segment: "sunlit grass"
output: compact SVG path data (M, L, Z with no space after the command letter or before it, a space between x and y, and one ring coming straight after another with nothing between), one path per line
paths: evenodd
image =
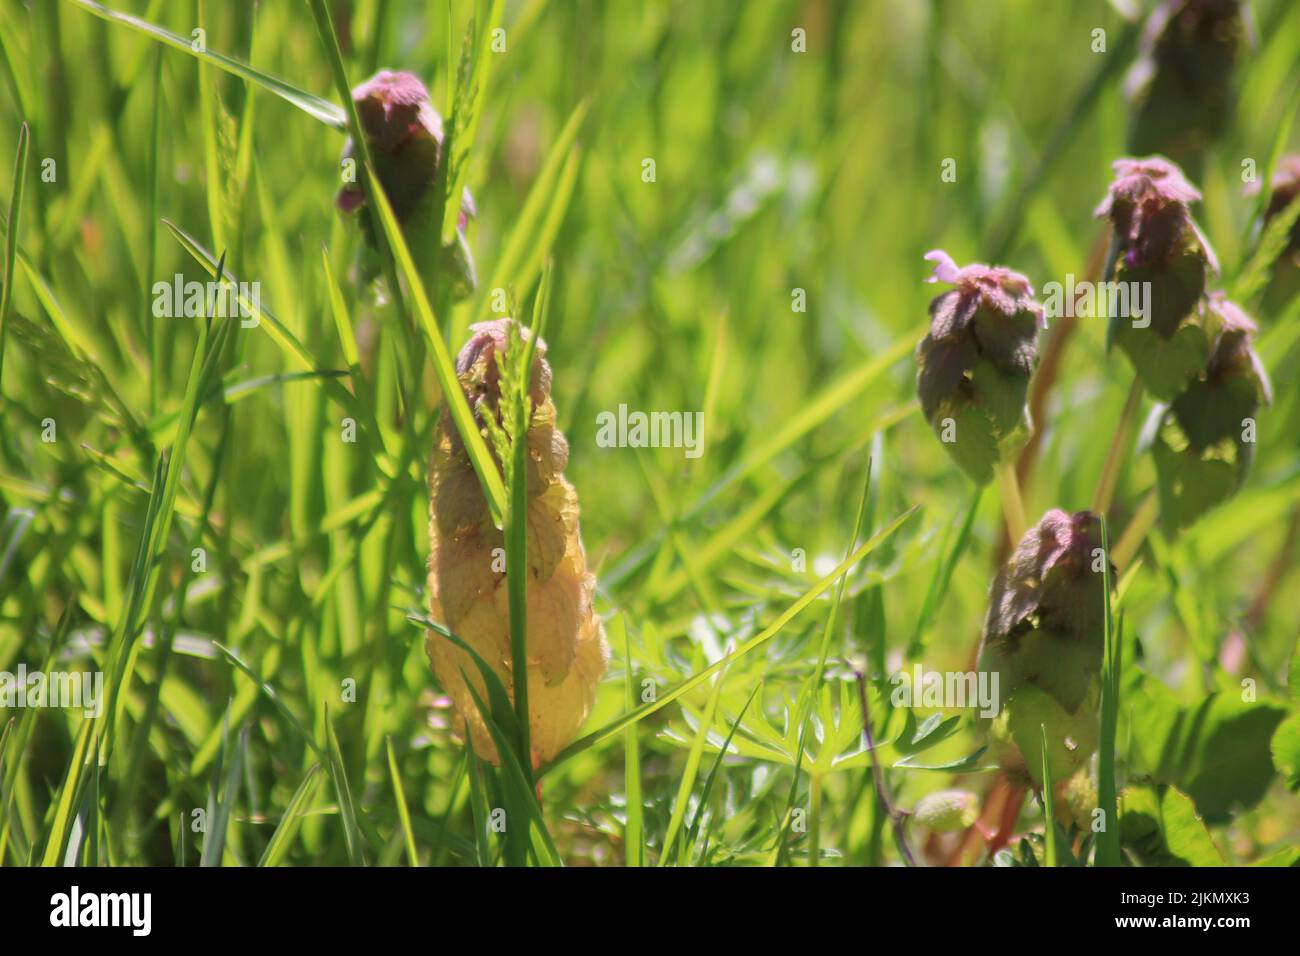
M912 354L928 323L927 249L1007 264L1039 283L1083 271L1105 228L1091 215L1126 144L1122 80L1136 32L1109 3L598 3L575 0L251 4L66 1L0 4L0 148L5 232L0 327L0 669L103 671L107 707L93 720L74 710L0 709L0 864L410 864L859 865L903 862L881 791L906 811L924 793L955 785L984 793L992 778L982 736L966 718L892 705L888 675L920 660L928 670L972 669L1005 522L996 485L980 493L948 460L916 407ZM444 397L518 567L527 537L509 518L522 492L500 473L455 381L454 358L472 323L498 315L502 302L521 303L524 324L544 316L555 399L613 658L584 731L549 765L531 766L522 710L489 680L483 705L506 758L498 769L465 752L426 659L427 458ZM1296 713L1285 679L1296 649L1287 523L1300 502L1300 402L1286 385L1300 364L1295 306L1256 318L1277 401L1261 413L1255 470L1240 494L1173 539L1156 533L1135 561L1122 560L1104 673L1100 806L1113 819L1126 787L1153 772L1133 738L1158 725L1196 771L1217 752L1178 735L1210 694L1236 699L1249 678L1263 707ZM342 93L384 66L422 77L453 135L441 230L453 230L463 184L479 208L467 229L480 287L464 302L411 254L388 203L370 206L386 296L357 281L362 236L334 207L343 138L358 120ZM1110 541L1123 543L1155 479L1150 459L1112 442L1116 428L1152 406L1129 407L1132 367L1106 348L1103 326L1081 320L1049 397L1038 464L1020 490L1026 520L1104 500ZM1241 192L1242 157L1267 170L1293 141L1300 7L1259 0L1260 48L1242 61L1237 112L1203 176L1207 229L1237 290L1257 292L1264 272L1249 236L1259 201ZM1268 784L1245 829L1211 818L1208 833L1229 863L1275 858L1300 837L1300 803L1281 776ZM598 446L595 415L620 406L705 413L705 453ZM151 288L175 276L260 283L256 321L153 317ZM1136 859L1116 829L1046 843L1058 864L1094 847L1098 864ZM1016 859L1044 850L1033 800L1022 815ZM856 673L864 672L876 752L865 750ZM919 858L938 860L923 831L902 826ZM1108 30L1109 53L1090 51L1092 29Z

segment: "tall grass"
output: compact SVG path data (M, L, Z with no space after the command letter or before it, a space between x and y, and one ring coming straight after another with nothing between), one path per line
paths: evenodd
M969 669L1004 528L998 494L974 494L917 415L911 355L927 324L924 251L1009 262L1038 281L1083 272L1099 228L1090 215L1124 146L1123 75L1135 30L1110 3L598 3L576 0L239 4L65 0L0 4L0 155L16 157L6 201L0 332L0 666L104 672L106 710L0 710L0 864L500 864L847 865L902 862L905 848L884 837L925 792L959 784L985 793L990 762L970 721L891 704L888 675L919 660L929 670ZM445 399L518 568L534 531L517 521L521 460L508 485L475 426L451 362L471 323L499 314L501 302L538 303L517 318L544 324L555 397L613 659L583 733L548 766L530 765L526 706L488 679L482 704L504 759L496 768L464 750L423 651L426 631L461 640L426 612L427 452ZM1108 631L1100 802L1106 815L1093 863L1120 861L1120 784L1141 778L1133 708L1160 682L1183 705L1251 680L1276 699L1296 641L1290 606L1274 599L1244 635L1237 618L1280 552L1300 491L1296 399L1285 390L1261 419L1257 463L1246 488L1195 526L1119 564L1123 624ZM387 202L369 204L385 294L358 280L362 235L334 209L343 139L359 125L347 91L380 67L413 70L428 84L449 132L438 232L450 237L464 185L479 207L467 230L481 284L463 303L412 251ZM1078 323L1050 397L1035 469L1019 491L1028 525L1050 507L1081 509L1101 495L1112 532L1131 526L1154 479L1150 461L1111 440L1126 411L1132 371L1087 320ZM1259 0L1260 48L1241 64L1238 111L1200 182L1210 237L1248 236L1257 201L1241 195L1241 156L1271 167L1290 142L1300 8ZM598 446L595 416L619 408L705 412L705 453ZM1248 816L1209 825L1231 863L1264 859L1300 835L1300 802L1279 781ZM184 279L261 283L251 320L153 317L153 283ZM1258 315L1269 369L1281 383L1298 362L1294 315ZM1250 243L1221 245L1226 274L1256 282ZM520 574L510 613L516 660L530 632ZM1109 53L1090 51L1092 28L1108 30ZM943 159L956 159L956 183L940 179ZM1052 838L1057 863L1078 849Z

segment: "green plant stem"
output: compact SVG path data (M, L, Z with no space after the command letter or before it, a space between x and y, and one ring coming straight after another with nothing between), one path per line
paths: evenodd
M1102 515L1108 512L1113 499L1119 473L1122 467L1128 449L1142 394L1142 387L1137 377L1135 376L1114 435L1094 494L1091 509L1095 514Z
M1292 509L1284 539L1275 557L1269 565L1261 586L1251 604L1245 620L1248 633L1255 633L1264 621L1269 606L1282 582L1291 568L1293 555L1300 540L1300 506Z
M1045 724L1040 724L1040 747L1043 788L1039 796L1044 815L1045 825L1045 852L1044 867L1054 868L1058 866L1058 852L1054 800L1054 782L1052 778L1047 735Z
M364 135L329 11L322 0L311 0L311 6L321 40L327 53L336 90L342 101L347 130L366 167L375 170L374 157L369 142ZM403 293L398 279L394 256L373 202L368 202L366 210L376 241L380 247L382 264L399 319L409 325L412 320L406 310ZM366 182L367 191L376 188L372 182Z
M1104 829L1098 837L1094 859L1097 866L1116 867L1121 864L1120 832L1118 825L1118 786L1116 776L1116 739L1118 723L1120 686L1122 671L1122 631L1117 631L1114 621L1109 562L1103 562L1104 637L1102 688L1098 761L1098 805L1103 813ZM1103 551L1109 551L1109 538L1106 519L1104 515L1099 518Z
M1002 508L1011 547L1014 548L1023 535L1027 527L1026 519L1018 481L1014 466L1009 463L999 463L995 469L1002 501Z
M1040 349L1041 359L1031 383L1028 403L1031 421L1037 423L1045 422L1048 397L1058 380L1067 348L1078 327L1078 317L1064 316L1053 325ZM1017 474L1022 484L1027 484L1033 472L1045 430L1037 426L1020 452L1017 461ZM1094 241L1085 266L1085 276L1093 282L1102 275L1109 245L1109 231L1101 230Z
M528 410L526 406L529 383L529 367L525 364L522 383L513 397L510 411L513 421L511 440L512 463L509 472L509 507L506 514L508 596L514 706L519 729L520 762L529 783L533 783L530 732L527 653L527 584L529 573L527 550L527 527L528 507L527 486ZM512 344L516 348L523 347L520 341Z
M1158 500L1154 488L1147 495L1132 518L1112 552L1111 556L1118 572L1122 574L1135 556L1155 522L1158 515Z
M810 809L809 832L809 848L810 866L815 867L819 866L822 795L822 775L814 771L810 776Z

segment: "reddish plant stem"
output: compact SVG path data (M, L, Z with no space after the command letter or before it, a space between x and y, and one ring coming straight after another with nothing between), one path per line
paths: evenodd
M943 864L950 867L974 864L978 860L981 849L990 855L1005 846L1009 841L1019 817L1027 791L1024 785L1000 774L996 778L986 797L980 818L966 831L961 841Z
M1098 482L1091 508L1095 514L1104 515L1109 512L1120 472L1131 441L1131 437L1142 395L1142 386L1136 375L1132 385L1104 463L1102 474Z
M1029 409L1034 428L1032 435L1021 450L1016 462L1016 474L1023 494L1028 488L1045 432L1046 407L1051 391L1059 376L1065 353L1078 321L1075 316L1063 316L1055 321L1049 330L1038 368L1030 386ZM1092 246L1086 266L1085 277L1088 281L1096 281L1104 267L1109 241L1108 233L1103 230L1098 235ZM1001 566L1015 543L1004 538L996 554L996 564ZM1076 304L1082 294L1081 289L1076 294Z
M987 853L993 854L1009 842L1017 821L1027 793L1027 789L1024 785L1009 781L1007 785L1010 789L1000 815L998 827L987 844Z
M1035 426L1034 434L1021 451L1017 464L1017 472L1023 486L1032 473L1043 434L1040 424L1044 419L1048 396L1057 379L1067 346L1078 322L1076 316L1064 316L1057 322L1047 344L1046 352L1031 387L1030 410ZM1107 230L1101 230L1093 242L1085 267L1085 281L1094 282L1100 277L1105 264L1110 238ZM1084 286L1076 292L1076 306L1082 298Z
M1245 618L1246 629L1250 633L1255 633L1263 622L1270 604L1291 566L1292 558L1297 542L1300 538L1300 507L1292 510L1286 534L1279 550L1274 559L1270 564L1260 588L1252 602Z

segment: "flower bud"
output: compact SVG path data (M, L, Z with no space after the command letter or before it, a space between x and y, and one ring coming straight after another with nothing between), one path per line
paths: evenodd
M937 263L930 282L943 281L955 287L932 300L930 307L930 331L917 347L917 389L923 413L957 464L979 485L990 481L995 464L1023 444L1033 429L1026 404L1027 387L1037 362L1036 340L1039 327L1045 325L1045 312L1033 297L1033 288L1024 276L1005 268L974 264L959 269L945 252L934 250L924 257Z
M1300 217L1291 224L1286 247L1276 261L1259 308L1263 315L1280 315L1300 289ZM1285 212L1300 195L1300 154L1289 154L1280 159L1271 181L1269 197L1264 214L1264 228Z
M1105 607L1104 572L1108 558L1102 553L1099 521L1093 513L1051 510L1024 535L993 583L979 656L979 670L997 674L1001 709L988 727L994 752L1004 772L1029 779L1042 787L1040 725L1046 725L1053 780L1061 781L1082 767L1096 747Z
M932 831L943 833L964 830L973 825L979 816L978 798L971 792L960 790L944 790L928 794L918 801L913 813L916 822Z
M1205 368L1168 406L1156 407L1141 442L1150 445L1157 470L1157 485L1161 502L1161 520L1171 531L1188 525L1207 510L1232 496L1244 481L1253 460L1256 434L1255 416L1261 406L1272 402L1268 376L1250 344L1257 328L1241 309L1217 292L1207 296L1200 307L1203 328L1214 331L1216 340Z
M1265 221L1270 221L1284 211L1295 200L1300 196L1300 153L1292 153L1280 158L1270 184L1269 200L1265 212ZM1291 227L1288 252L1300 255L1300 220Z
M1129 138L1133 151L1168 155L1185 167L1198 171L1209 143L1221 137L1231 121L1235 98L1233 71L1247 33L1239 0L1166 0L1155 9L1145 24L1138 58L1125 81L1126 92L1134 107Z
M420 78L408 72L380 71L352 91L358 117L379 181L399 223L415 263L424 270L432 265L451 278L454 291L462 298L472 292L476 280L473 263L461 233L476 212L469 190L463 191L456 242L440 250L440 236L435 234L437 191L433 188L440 168L444 135L443 122ZM346 183L336 196L337 206L345 213L353 213L365 205L365 178L360 151L350 136L344 147L341 161L356 163L356 181ZM376 239L368 218L362 217L362 228L368 247L375 248ZM367 263L367 271L373 271L374 263Z
M579 506L575 488L563 477L569 446L557 426L545 343L539 341L534 352L529 396L533 406L527 430L528 686L530 737L535 764L548 761L570 742L590 712L608 657L602 624L593 607L595 577L588 572L579 530ZM479 482L448 410L443 407L430 464L430 524L429 593L431 614L473 649L492 667L513 698L513 673L503 533L493 525ZM501 370L497 359L527 341L510 318L475 325L456 362L457 375L476 420L486 434L489 419L502 423ZM459 727L479 755L496 763L499 758L491 735L464 680L467 674L481 700L488 700L482 678L468 654L437 633L429 633L425 646L436 676L453 701Z
M1114 228L1111 270L1114 281L1127 284L1138 283L1147 290L1144 322L1134 316L1112 315L1109 336L1128 356L1147 391L1160 400L1170 400L1205 365L1214 336L1202 327L1197 305L1205 290L1207 271L1219 269L1210 246L1190 215L1189 203L1200 200L1200 193L1185 179L1180 169L1160 156L1141 159L1119 159L1113 165L1117 176L1095 215L1110 220Z

